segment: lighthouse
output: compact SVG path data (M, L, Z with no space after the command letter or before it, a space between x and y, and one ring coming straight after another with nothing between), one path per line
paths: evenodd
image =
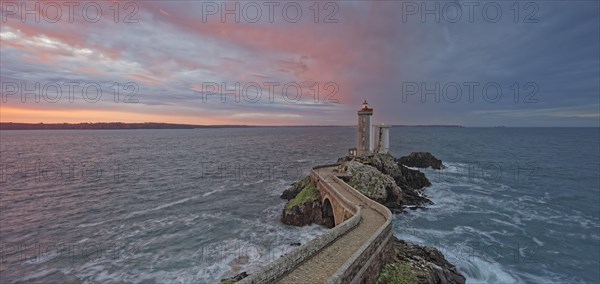
M372 126L371 118L373 114L373 110L369 105L366 99L358 111L358 138L357 147L349 149L350 156L366 156L375 153L381 153L383 154L388 153L389 147L389 132L390 126L383 124Z
M371 117L373 114L373 109L369 106L366 100L363 103L361 108L358 112L358 135L357 154L358 156L369 155L371 152L372 147L371 144L371 129L372 131Z

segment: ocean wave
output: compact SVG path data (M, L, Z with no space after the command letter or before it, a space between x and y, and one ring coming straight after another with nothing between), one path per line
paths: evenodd
M204 197L211 195L215 193L224 191L225 190L225 186L219 186L218 188L211 191L207 192L202 195Z
M466 261L460 261L456 262L457 267L465 274L467 284L484 283L489 283L491 284L496 283L500 284L521 283L524 281L508 269L497 262L489 262L475 256Z

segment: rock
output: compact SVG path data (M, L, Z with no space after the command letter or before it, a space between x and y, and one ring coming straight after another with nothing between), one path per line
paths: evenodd
M301 186L303 186L297 194L290 200L288 202L284 208L281 220L284 224L299 226L305 226L313 223L323 225L331 229L335 224L330 220L323 217L323 211L320 194L315 185L309 177L307 177L294 185L296 191Z
M421 189L425 187L431 186L430 181L426 178L425 174L417 170L410 169L404 166L399 164L399 167L401 174L395 177L396 182L402 187L409 187L415 189Z
M396 184L392 177L383 173L376 168L356 161L351 161L343 163L340 169L344 176L344 180L350 185L368 197L388 207L398 209L402 207L404 197L401 189Z
M389 154L374 154L367 156L349 157L345 157L338 159L338 162L343 161L349 161L353 160L367 165L373 166L381 172L385 174L389 175L393 177L401 174L397 163L394 157Z
M293 242L295 243L291 243L290 246L301 246L301 243L297 242Z
M410 282L425 284L460 284L465 283L465 277L457 270L455 266L448 262L440 251L432 247L421 246L404 241L393 237L390 241L383 255L385 266L379 276L383 283L387 283L382 278L393 276L394 271L403 271L409 273L402 276L412 278Z
M432 203L424 194L422 188L432 185L431 184L424 174L419 171L410 169L398 163L394 157L388 154L372 154L374 155L355 157L343 157L337 160L342 163L342 167L345 167L345 164L352 162L358 162L375 168L382 174L390 176L399 188L402 196L402 205L407 205L421 207ZM399 209L400 204L392 205L389 201L382 203L391 209ZM390 194L396 194L393 189Z
M430 167L434 169L441 169L445 168L441 160L438 159L429 152L412 152L409 156L405 156L398 159L398 163L409 167L426 168Z
M433 204L433 202L426 197L424 193L424 187L432 185L422 172L415 170L409 169L402 165L399 165L401 175L395 177L395 181L402 189L405 195L405 204L420 207Z
M221 279L221 283L225 283L227 284L234 283L240 281L245 278L249 276L245 271L230 278L227 278Z
M314 223L319 224L323 224L322 213L322 207L320 201L312 201L306 203L291 207L286 207L284 209L281 221L285 224L289 225L300 226L300 227Z
M289 189L285 190L284 191L280 197L289 201L290 200L294 198L306 185L310 180L310 179L309 175L301 180L293 183Z

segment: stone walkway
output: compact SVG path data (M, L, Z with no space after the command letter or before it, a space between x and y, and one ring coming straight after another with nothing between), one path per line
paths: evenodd
M304 262L278 281L278 283L305 283L309 284L324 283L380 228L385 224L386 220L380 213L370 208L354 195L345 188L332 179L334 167L318 169L318 173L324 181L332 185L334 189L354 204L363 205L362 210L362 219L359 225L323 249L310 259Z

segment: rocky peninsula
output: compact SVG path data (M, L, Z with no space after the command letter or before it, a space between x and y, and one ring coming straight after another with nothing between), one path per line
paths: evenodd
M426 197L424 190L432 184L423 173L417 170L409 168L428 168L441 169L445 167L441 161L428 152L414 152L409 155L398 159L388 154L374 154L367 156L343 157L338 159L339 167L342 173L341 178L347 183L368 197L389 208L392 212L399 213L407 209L425 208L433 202ZM465 283L465 277L450 263L444 258L443 254L433 247L424 247L394 238L390 242L384 254L384 268L378 277L378 283ZM281 198L288 200L282 214L282 222L289 225L302 226L315 223L332 228L333 224L323 217L319 193L309 177L305 177L283 192Z
M441 161L428 152L414 152L407 156L396 159L393 155L377 153L366 156L348 156L339 158L337 170L341 179L367 197L389 208L392 212L401 213L407 209L425 208L434 202L428 199L424 191L431 184L423 173L412 168L428 168L441 169L445 167ZM377 279L377 283L445 283L454 284L465 283L465 277L435 248L416 245L393 237L384 249L382 258L383 268ZM281 221L285 224L297 226L303 226L311 224L318 224L331 228L335 225L330 218L326 218L319 191L311 178L308 176L290 185L292 186L281 194L281 198L287 201L282 213ZM238 281L248 275L244 273L228 279L223 279L224 282L231 283Z

